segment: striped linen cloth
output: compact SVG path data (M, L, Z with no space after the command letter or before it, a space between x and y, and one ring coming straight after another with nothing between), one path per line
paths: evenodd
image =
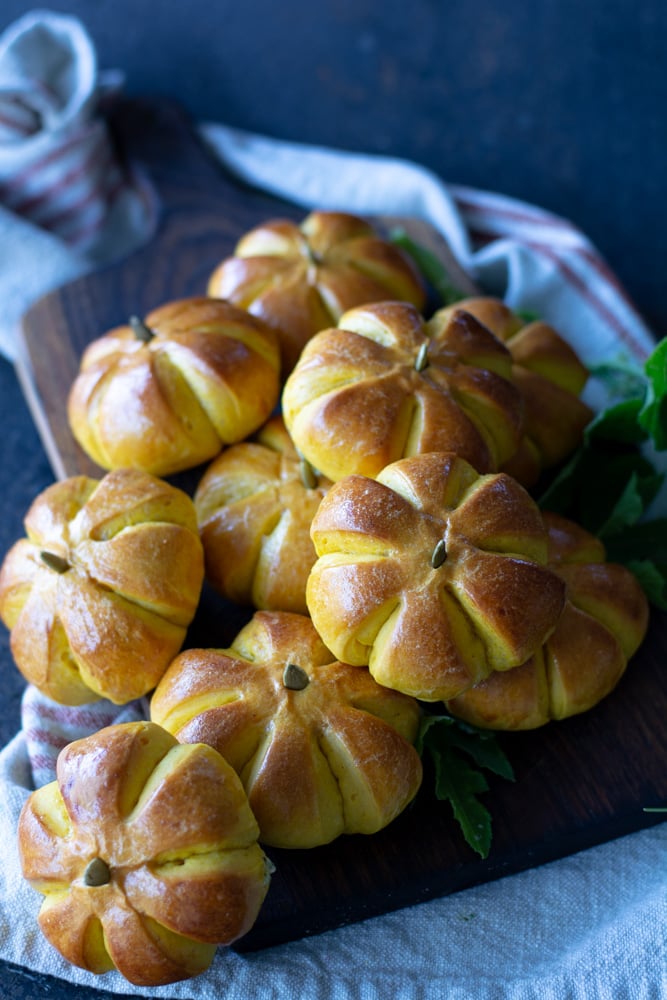
M25 310L36 298L98 265L105 264L142 244L154 230L157 213L152 187L140 171L127 168L117 156L103 116L103 105L121 85L122 77L118 72L99 73L93 44L83 25L76 18L37 10L12 23L0 37L0 298L4 304L0 320L0 353L12 360L16 351L15 330Z
M58 753L68 744L112 724L137 721L147 717L147 706L143 699L120 707L104 699L80 706L68 706L57 704L40 692L32 685L27 685L21 703L21 729L24 737L32 775L32 783L37 788L55 779Z
M508 197L452 184L449 189L465 224L472 243L478 249L472 260L473 268L481 273L502 255L509 256L513 249L534 257L551 276L551 282L563 285L561 294L566 304L549 310L554 322L569 329L571 324L563 314L565 308L572 308L573 323L581 323L581 309L594 314L596 335L588 337L572 330L569 337L576 342L582 354L596 361L601 355L601 336L604 328L604 344L641 360L654 346L654 340L617 277L587 237L570 222L542 209ZM543 294L540 288L526 286L525 277L516 273L512 290L500 290L506 298L520 299L523 307L531 303L544 306Z
M9 27L0 40L0 202L6 209L52 234L82 254L96 247L116 199L134 183L119 162L102 116L96 113L99 99L121 85L119 73L98 74L96 54L86 30L75 18L29 14ZM143 196L143 188L132 188Z
M307 208L339 209L366 214L412 216L431 223L445 239L459 265L484 291L503 297L510 307L539 314L562 334L589 364L620 355L642 360L655 345L655 337L598 250L576 225L538 207L508 196L446 183L430 170L407 160L330 149L277 140L215 123L204 123L199 127L203 141L231 172L247 183Z

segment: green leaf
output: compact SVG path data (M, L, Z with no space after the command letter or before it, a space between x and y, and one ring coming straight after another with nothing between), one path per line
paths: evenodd
M638 423L639 416L643 403L641 398L634 398L615 403L598 414L591 420L584 432L584 442L589 445L597 441L604 441L631 444L639 444L647 440L648 434Z
M667 563L663 568L649 560L629 560L626 565L636 577L650 602L655 606L663 610L667 610Z
M543 486L538 501L540 507L569 517L591 532L604 538L605 543L642 519L664 483L664 474L659 472L649 456L651 445L657 450L667 449L667 339L663 339L641 368L635 363L624 360L608 362L593 369L593 373L612 386L618 397L591 420L584 432L582 444L562 467Z
M627 526L635 524L640 518L644 510L644 501L638 487L638 479L637 474L633 473L627 483L625 488L615 504L607 519L598 529L598 536L604 540L605 535L613 535L621 531Z
M453 284L446 269L435 253L415 242L404 229L396 228L390 235L391 241L405 251L410 256L425 279L431 286L445 305L450 305L465 298L465 294Z
M638 421L640 425L652 439L656 450L661 451L667 449L667 338L664 338L645 363L645 370L649 381L644 404L638 416Z
M658 563L667 564L667 518L655 518L627 526L623 531L604 540L609 560L627 564L634 559L642 561L648 560Z
M650 439L657 451L667 450L667 338L662 338L640 369L635 363L624 360L610 361L590 368L592 377L598 378L617 399L616 403L610 406L589 425L588 434L604 434L608 437L624 441L634 440L639 441Z
M539 321L541 317L538 313L530 310L516 309L513 311L516 316L523 320L526 325Z
M469 766L464 759L455 754L449 748L444 748L434 760L436 772L436 794L439 799L449 801L455 818L459 825L467 843L483 858L488 857L492 840L492 824L489 812L479 801L477 796L488 790L488 785L482 773Z
M566 515L573 506L575 497L579 488L579 484L585 465L585 448L580 446L570 457L560 469L556 471L550 482L544 487L538 501L539 505L543 510L547 510Z
M415 742L415 747L420 756L423 756L427 741L431 730L441 729L446 726L455 726L455 719L451 716L447 716L431 714L427 714L422 718ZM436 731L435 736L437 742L438 735Z
M583 444L543 491L538 501L540 507L569 517L595 535L608 523L626 523L631 516L642 514L657 494L664 478L637 448L627 447L597 441ZM637 495L641 501L641 512L635 507Z
M511 764L501 749L493 732L477 730L459 721L450 729L449 736L450 745L468 754L478 766L508 780L514 780L514 773Z
M589 366L589 375L604 384L610 397L618 399L642 398L645 392L647 380L643 367L638 365L635 361L622 357Z
M435 770L435 794L438 799L449 802L466 842L483 858L487 857L491 846L492 832L491 815L477 797L488 790L488 784L481 768L509 780L514 780L513 769L498 743L493 731L480 730L448 715L425 715L415 744L420 755L429 754Z

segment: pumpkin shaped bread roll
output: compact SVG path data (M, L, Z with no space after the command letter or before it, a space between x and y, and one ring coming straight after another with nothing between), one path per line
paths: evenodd
M103 469L134 467L159 476L167 476L211 460L226 445L241 440L261 426L273 410L279 395L279 349L275 332L263 322L228 303L202 296L167 303L149 313L143 321L135 320L92 342L82 354L80 369L69 393L67 412L71 432L87 455Z
M538 508L523 487L504 473L480 475L458 455L430 453L400 460L385 468L376 479L351 475L330 488L312 522L311 533L318 556L308 581L307 603L314 624L326 644L338 658L352 664L367 664L377 682L425 701L449 700L495 671L512 671L537 650L555 628L563 607L565 583L547 564L547 534Z
M251 929L266 895L272 868L257 841L258 828L237 775L218 753L204 745L182 745L152 722L115 724L64 747L57 760L57 779L33 792L24 805L18 825L18 840L23 876L45 897L37 921L46 938L69 962L98 975L116 969L130 982L142 986L159 986L195 976L208 969L218 945L229 945Z
M312 211L300 224L286 219L269 220L246 233L239 241L232 256L222 261L210 277L207 290L209 295L226 299L256 315L276 329L280 342L284 377L293 368L305 343L319 330L336 325L343 312L354 306L386 299L409 301L421 310L425 302L425 287L410 258L393 244L381 238L367 221L349 213L330 211Z
M317 469L334 482L353 473L375 477L385 466L406 456L432 451L450 451L461 455L480 472L494 471L514 454L520 439L523 411L519 392L511 382L511 357L506 347L473 317L461 311L454 311L446 322L425 322L414 306L399 302L385 302L352 309L342 316L337 328L322 331L310 340L285 385L282 398L284 420L297 449Z
M204 574L204 560L193 501L186 493L142 471L125 469L111 472L99 480L79 475L51 485L34 500L25 518L26 535L9 550L0 569L0 618L10 630L10 644L15 663L25 678L51 699L69 706L105 698L122 705L151 691L181 646L199 603Z
M481 296L456 302L456 309L462 309L474 316L498 337L507 347L512 357L512 380L521 392L524 405L524 426L522 438L517 453L502 465L504 469L529 488L534 485L543 469L551 468L567 457L580 444L585 426L592 420L593 412L580 397L588 379L588 370L572 347L547 323L539 320L526 322L499 299ZM446 321L452 310L450 306L438 314L441 321Z
M199 482L194 497L200 533L204 549L207 580L218 592L231 601L256 608L307 613L305 594L307 578L317 556L309 533L311 521L330 483L316 473L300 459L288 434L281 416L277 415L269 420L251 440L232 445L213 461Z
M366 670L337 662L322 642L308 617L286 612L258 611L228 649L189 649L176 657L151 699L151 718L184 742L208 742L237 769L260 827L260 841L280 848L309 848L324 844L345 833L373 834L391 822L413 799L422 781L421 761L413 745L421 712L415 700L379 686Z
M647 599L636 578L626 567L606 561L604 546L599 540L572 521L549 512L543 516L549 532L549 565L566 583L566 603L556 629L541 648L522 666L503 674L495 674L449 702L447 706L451 713L479 727L503 730L532 729L591 709L614 689L625 672L628 661L639 647L646 633L649 612Z

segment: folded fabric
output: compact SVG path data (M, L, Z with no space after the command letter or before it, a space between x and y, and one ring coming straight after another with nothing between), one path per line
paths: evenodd
M100 100L122 82L117 73L99 74L95 51L88 33L76 18L35 10L8 27L0 38L0 244L2 251L0 286L3 314L0 318L0 353L14 359L17 350L16 329L24 312L38 297L96 266L110 261L142 244L153 232L157 216L151 185L138 171L129 172L116 157L100 107Z
M449 185L422 166L402 160L287 143L214 123L203 123L199 132L208 147L232 173L250 184L307 208L339 209L366 214L391 214L417 217L431 223L446 240L459 264L485 292L501 296L514 309L536 313L548 321L574 346L588 365L623 354L640 358L650 352L655 339L598 251L572 223L534 206L512 198L461 186Z

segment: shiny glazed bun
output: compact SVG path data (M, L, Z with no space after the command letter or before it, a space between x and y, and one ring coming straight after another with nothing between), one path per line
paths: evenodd
M218 753L204 745L184 746L151 722L112 725L67 746L57 758L57 779L32 793L23 807L17 831L23 876L45 897L37 920L46 938L70 963L99 975L115 969L135 985L158 986L198 975L209 967L217 946L230 944L252 928L268 889L271 867L257 842L258 828L237 775Z
M379 236L368 222L352 214L334 211L312 211L300 224L284 219L269 220L244 235L237 244L234 254L220 263L208 281L208 294L229 300L261 318L277 330L281 346L283 377L291 371L305 343L320 330L335 325L343 313L354 306L391 298L410 302L421 309L425 301L425 287L410 258L397 247Z
M605 561L604 544L575 523L556 514L546 513L544 518L549 534L549 565L566 583L566 603L556 629L541 648L522 666L503 674L495 674L448 703L449 712L477 726L498 729L530 729L589 710L616 687L646 633L649 612L647 599L636 578L626 567Z
M229 600L258 608L306 613L305 589L308 576L317 555L310 536L311 521L330 483L302 463L286 430L281 416L277 415L269 420L252 439L229 447L208 468L199 482L194 497L200 533L205 553L206 577L213 587Z
M551 468L567 457L581 442L583 431L594 414L580 397L588 379L588 370L575 351L552 326L540 320L524 321L499 299L491 297L477 297L462 300L437 314L445 322L454 308L464 310L474 316L498 337L508 348L512 357L512 380L521 392L524 406L524 422L522 438L515 455L503 464L503 468L526 486L534 485L543 469Z
M25 518L26 535L9 550L0 570L0 618L10 630L10 646L17 666L26 679L51 699L72 706L105 697L120 705L150 692L180 648L199 602L204 575L204 561L193 502L186 493L146 473L127 469L110 472L100 480L78 476L51 485L34 500Z
M445 453L427 453L398 461L386 467L375 480L354 474L331 486L313 521L311 533L318 556L307 584L307 603L312 619L324 642L341 661L366 665L379 683L426 701L448 700L495 671L507 671L522 664L551 634L563 609L565 584L547 565L547 535L539 509L523 487L504 473L480 475L460 457Z
M324 844L345 833L373 834L395 819L416 794L422 779L421 761L412 743L416 737L421 710L413 699L379 686L365 669L338 663L322 642L308 616L281 612L258 611L228 649L186 650L175 659L151 699L151 718L184 742L207 742L221 753L239 773L260 828L260 841L282 848L308 848Z
M198 465L215 457L225 445L241 440L261 426L272 411L279 396L279 352L276 333L264 323L228 303L202 296L167 303L149 313L144 320L118 327L92 343L84 350L78 374L69 393L67 412L72 433L85 452L103 469L134 467L164 477Z
M285 423L297 448L313 466L333 481L355 473L375 477L386 465L405 457L431 451L456 452L481 472L495 471L516 452L523 422L520 393L511 382L511 358L507 348L472 316L456 309L445 323L439 318L426 322L412 305L389 301L352 309L341 317L337 328L322 331L310 340L283 388L282 403Z

